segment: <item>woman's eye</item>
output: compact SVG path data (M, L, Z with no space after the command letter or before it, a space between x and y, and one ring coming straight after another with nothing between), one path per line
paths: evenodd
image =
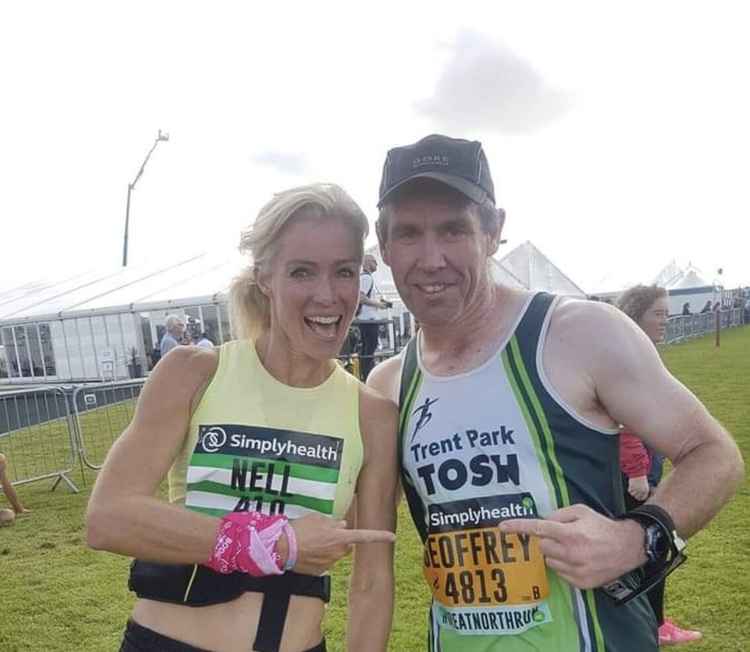
M305 278L309 276L309 270L302 268L297 268L293 270L292 269L291 276L294 278Z

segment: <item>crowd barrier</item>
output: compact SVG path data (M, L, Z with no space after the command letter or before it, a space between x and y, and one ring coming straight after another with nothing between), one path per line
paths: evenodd
M744 321L744 312L742 308L737 308L711 312L671 317L668 321L665 339L665 343L677 343L691 338L705 335L716 331L718 318L720 330L743 325Z
M81 460L86 466L94 470L99 470L109 449L116 439L132 419L136 400L146 379L139 380L114 382L103 384L91 384L73 389L71 397L77 439Z
M70 407L68 396L62 387L54 386L0 393L0 451L7 456L9 463L6 471L11 482L16 485L54 478L53 490L63 480L73 492L77 492L78 488L69 476L76 466L77 452L75 418Z

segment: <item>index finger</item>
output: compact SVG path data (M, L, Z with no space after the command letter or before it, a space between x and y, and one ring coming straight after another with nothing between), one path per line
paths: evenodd
M564 526L560 523L543 519L525 519L509 519L501 522L499 525L501 532L533 535L542 538L559 539L564 532Z
M351 529L341 529L338 535L342 543L348 544L367 543L393 543L396 539L395 533L385 530Z

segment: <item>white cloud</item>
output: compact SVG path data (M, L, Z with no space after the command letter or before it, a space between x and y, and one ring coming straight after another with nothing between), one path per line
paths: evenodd
M537 130L563 115L570 105L571 95L550 86L531 65L508 48L497 44L486 35L473 30L463 30L457 33L455 43L450 47L451 55L442 71L431 97L415 104L417 111L434 120L438 128L454 133L477 132L524 132Z

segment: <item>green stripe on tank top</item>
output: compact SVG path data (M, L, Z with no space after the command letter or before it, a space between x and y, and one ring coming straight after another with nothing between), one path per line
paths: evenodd
M518 365L523 363L515 357L511 351L511 346L515 338L515 336L503 351L501 356L507 377L510 383L517 402L521 410L532 438L538 459L540 460L544 478L550 494L554 499L556 508L563 506L563 496L558 483L554 468L550 463L547 449L548 445L543 436L541 423L533 409L533 405L526 389L523 384Z
M523 390L521 394L528 402L527 407L541 426L543 438L541 438L543 454L553 481L559 501L558 505L562 507L571 505L564 474L555 454L554 442L545 413L539 399L534 390L524 363L515 334L503 353L507 353L507 357L513 376ZM592 637L596 650L605 650L604 638L599 621L593 590L582 590L590 616L590 620L593 626Z
M406 398L403 406L401 406L400 423L398 433L397 448L398 462L400 466L403 461L404 440L407 434L405 430L410 415L413 402L418 394L422 379L422 374L418 367L412 377L409 388L406 394Z
M328 500L297 494L279 497L275 494L269 494L259 489L254 495L262 496L264 501L281 500L285 503L296 505L312 509L324 514L329 514L333 512L334 499ZM223 484L209 481L200 481L202 482L191 483L187 485L187 492L196 491L203 492L218 496L223 496L240 499L252 494L245 489L233 489Z
M190 459L190 465L194 467L203 467L232 470L236 460L247 462L248 466L254 463L275 464L279 469L282 465L289 467L291 477L319 482L338 483L339 470L308 464L293 463L282 460L257 457L248 457L219 454L194 453Z

